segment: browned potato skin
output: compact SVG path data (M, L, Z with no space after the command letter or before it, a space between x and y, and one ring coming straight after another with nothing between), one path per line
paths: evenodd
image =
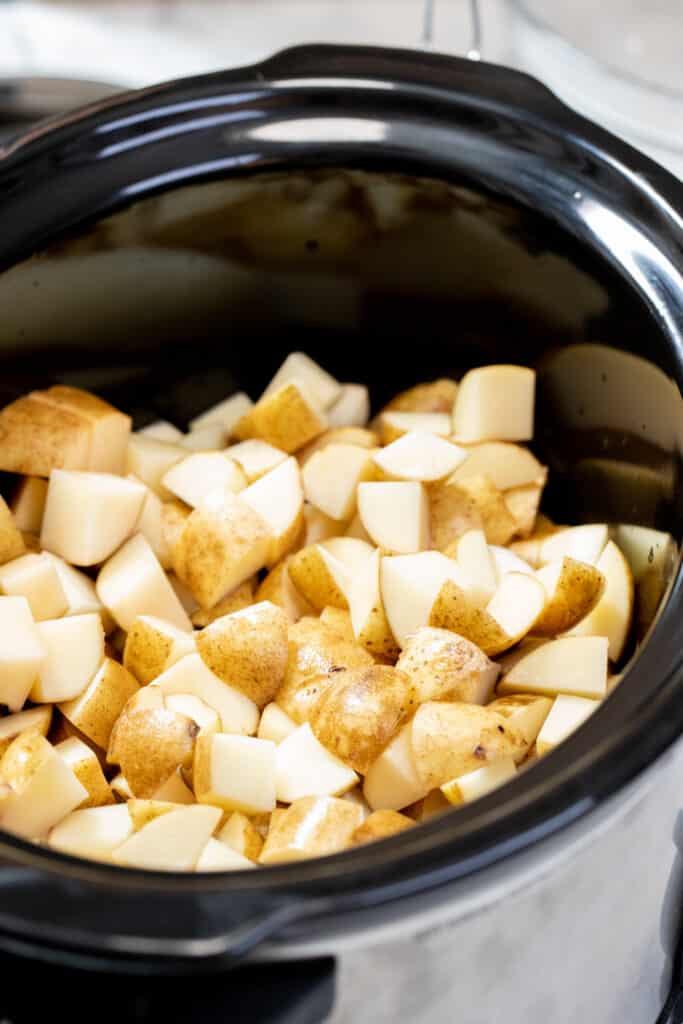
M290 557L288 565L290 578L301 595L315 610L320 611L328 606L348 610L348 601L330 574L318 550L317 545L313 544L302 549Z
M562 570L553 593L549 598L541 615L532 628L531 632L536 635L552 637L571 629L595 607L604 592L605 580L601 572L591 565L566 557L563 559Z
M409 638L396 664L396 668L410 676L417 690L418 702L437 701L452 701L473 702L480 688L480 678L483 673L492 673L494 669L493 663L480 648L467 639L448 630L429 627L423 627Z
M72 411L54 406L40 399L40 393L33 393L17 400L4 408L0 413L0 470L36 476L49 477L51 470L57 468L81 470L87 468L90 449L91 427L87 420Z
M335 673L330 684L319 697L311 710L310 719L311 728L321 744L356 771L364 774L416 709L418 701L417 690L409 676L389 666L373 665L366 668L353 669Z
M238 688L261 708L274 699L284 680L288 661L288 619L283 610L268 602L263 602L241 616L228 615L218 619L197 634L197 650L205 663L220 679Z
M250 579L243 583L223 598L211 610L200 609L191 616L192 623L195 627L204 628L219 618L248 607L255 602L254 591L254 581Z
M21 533L16 527L11 511L4 500L0 495L0 566L25 553L26 546Z
M366 819L353 833L351 837L351 845L358 845L382 839L414 826L415 822L408 816L393 810L380 810L371 813Z
M517 761L521 761L529 748L519 732L510 725L508 720L485 707L463 703L428 702L419 707L412 724L412 744L417 772L424 783L434 789L454 778L482 767L503 756L511 756Z
M239 441L251 438L259 438L291 455L325 431L327 425L326 420L311 406L307 403L298 387L291 382L260 400L236 425L233 432Z
M119 766L136 798L148 798L169 778L178 767L190 768L192 762L196 737L199 731L195 722L185 716L163 708L132 710L126 708L117 721L112 732L107 758L108 762Z
M405 412L451 412L457 392L457 382L447 378L440 378L433 381L418 384L403 391L394 396L380 412L400 411Z
M487 655L494 656L508 649L514 641L500 626L490 613L471 604L464 592L451 580L447 580L439 592L430 612L429 626L445 629L463 636L477 646Z
M374 664L373 657L356 643L349 643L341 639L337 632L315 618L305 617L289 629L288 662L284 681L275 698L284 711L298 724L308 721L311 707L336 673L343 669L364 667Z

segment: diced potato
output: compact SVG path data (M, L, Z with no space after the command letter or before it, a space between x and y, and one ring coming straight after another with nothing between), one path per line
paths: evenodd
M302 469L311 457L318 452L333 444L350 445L366 449L373 449L379 446L380 442L379 435L372 430L362 427L336 427L327 430L303 448L297 454L297 458Z
M296 459L290 458L249 486L240 496L243 502L251 508L270 530L271 538L265 566L271 567L292 550L304 529L303 506L303 491L300 471Z
M221 816L220 808L197 805L180 808L170 813L156 818L139 831L135 833L113 852L112 857L115 863L125 866L156 870L183 871L194 869Z
M230 435L237 422L252 408L254 403L244 392L238 392L211 407L203 413L190 421L189 426L193 432L209 424L218 423L222 426L226 434Z
M498 686L498 693L502 695L523 692L554 696L561 693L598 699L605 696L607 687L608 641L607 637L573 636L554 640L534 648L517 662L503 677Z
M488 704L489 709L501 716L508 719L515 729L519 731L530 748L533 746L552 706L552 701L547 697L530 694L516 694L506 697L501 697Z
M194 764L194 790L198 802L212 804L226 810L238 810L248 814L270 812L276 808L276 745L270 741L251 737L221 734L201 734L197 740Z
M237 463L243 471L249 484L253 483L277 467L288 458L287 453L261 440L251 439L233 445L225 450L224 454Z
M184 436L181 430L168 421L164 420L157 420L135 432L139 436L148 437L153 439L172 443L179 442Z
M44 667L47 659L47 648L34 622L28 602L25 597L0 597L0 702L7 705L11 711L20 711L39 674Z
M166 801L177 804L188 805L195 803L195 798L191 789L187 786L182 777L182 773L181 769L177 769L153 794L153 799L160 801ZM129 796L132 798L132 791Z
M144 685L156 678L182 658L196 650L195 636L162 619L152 616L142 615L135 618L127 635L123 656L123 664L139 683Z
M254 863L226 845L211 837L204 848L195 868L196 872L209 871L224 871L241 870L254 868Z
M170 694L165 697L165 707L170 710L186 716L195 722L200 731L208 733L221 731L222 722L217 712L198 697L190 694Z
M467 773L442 785L441 790L451 804L457 805L477 799L487 794L507 782L517 774L516 765L512 757L504 757L490 764Z
M168 507L151 489L131 475L127 479L140 484L146 489L141 511L135 526L135 531L142 534L148 542L164 570L172 567L171 553L168 541L169 524L165 522L164 510ZM172 502L174 509L178 507L180 503ZM189 515L190 511L188 507L185 514Z
M67 605L64 615L71 616L94 612L100 615L105 633L109 633L116 627L113 619L100 600L97 594L94 581L85 573L70 566L64 559L49 552L43 552L43 557L49 560L53 565L61 584L66 599Z
M99 761L92 749L76 737L72 737L57 744L54 748L70 767L78 780L85 788L88 794L85 800L78 806L82 809L106 805L114 803L114 798Z
M178 767L189 767L192 763L198 730L196 723L184 715L165 708L131 708L129 704L117 719L111 734L107 757L108 762L119 766L135 797L147 798L153 796Z
M529 450L521 446L505 442L490 441L469 445L465 450L467 454L466 458L454 472L453 477L456 482L469 477L487 476L498 490L505 491L536 483L544 473L544 467Z
M390 628L399 646L403 646L408 636L421 627L428 624L433 606L446 581L450 580L467 593L469 581L462 569L455 561L438 552L428 551L411 555L382 558L380 569L380 590Z
M255 599L259 601L270 601L283 609L291 623L298 622L301 617L312 614L314 610L310 604L303 596L291 580L289 569L290 559L285 559L276 565L268 574L257 589Z
M122 773L118 773L111 781L111 790L114 795L124 801L126 801L134 799L134 795ZM131 832L132 830L132 822L131 824ZM127 808L126 813L128 814ZM189 802L194 802L193 800Z
M561 560L549 563L537 572L537 577L543 585L547 594L546 604L540 617L533 626L533 633L545 636L554 636L572 629L592 611L600 600L605 588L605 578L599 569L586 563L578 562L571 558L565 557Z
M47 656L30 691L31 700L38 703L56 702L70 700L79 696L93 679L104 659L104 633L99 615L91 613L41 622L36 626Z
M104 806L73 811L51 830L48 839L48 845L59 852L100 861L110 861L113 850L123 844L132 835L132 824L125 804L115 806Z
M98 596L122 629L129 630L139 615L151 615L164 619L182 630L191 631L192 625L149 544L142 535L137 534L125 543L102 567L97 578L96 587Z
M168 572L167 577L168 581L186 614L191 618L200 610L200 606L196 598L188 586L176 576L173 572Z
M48 477L54 468L84 470L89 467L92 433L92 427L88 420L79 414L43 401L40 392L34 392L11 403L0 412L0 469L31 476Z
M510 489L504 492L505 503L516 523L515 537L528 538L535 529L540 505L546 480L545 473L537 482Z
M274 394L284 386L291 383L297 383L308 393L317 407L324 410L331 406L341 395L343 386L313 360L303 352L292 352L286 358L262 394L261 399Z
M73 412L87 421L91 428L91 439L88 465L84 468L99 472L121 474L124 469L126 449L131 429L131 418L92 393L76 388L64 386L54 386L39 394L43 400L62 409Z
M185 523L173 553L174 567L177 575L190 589L202 607L210 608L266 564L274 538L268 525L243 498L225 490L212 492L202 504L194 510ZM146 609L155 614L161 614L151 609Z
M320 614L320 621L334 630L342 640L352 643L356 640L353 630L350 612L346 610L339 609L331 606L326 606Z
M538 562L541 566L565 557L569 557L595 566L608 541L608 527L604 524L588 524L559 530L544 536L538 548Z
M151 685L155 689L159 689L163 695L177 693L194 695L216 711L221 720L222 728L224 732L248 735L256 732L259 716L257 706L237 688L222 681L209 669L198 654L191 654L182 658L156 678Z
M358 781L358 777L352 769L322 745L313 733L309 724L305 723L275 747L275 778L277 800L290 803L306 796L338 796L352 788Z
M418 704L428 701L451 700L485 705L491 698L500 668L493 662L474 644L465 638L447 630L422 627L409 636L395 667L410 677L416 689Z
M127 475L132 475L146 485L163 500L171 499L171 494L163 487L162 479L168 470L187 455L187 450L179 444L156 440L156 439L135 434L129 438L127 450L125 471Z
M28 731L36 731L43 736L47 736L52 720L52 706L48 705L44 707L38 707L8 715L0 719L0 759L16 737Z
M4 499L0 495L0 566L26 553L26 546L21 533L14 520L13 516Z
M555 699L536 740L536 749L539 756L546 754L565 739L582 724L599 705L599 701L571 695L560 694Z
M265 865L289 862L336 853L351 845L351 837L362 822L360 809L349 802L331 797L305 797L298 800L280 815L274 817L260 857L260 863Z
M406 554L422 551L429 546L429 504L424 486L417 482L368 482L359 484L357 491L359 516L365 528L375 544L387 553Z
M163 476L162 481L164 488L192 508L199 506L210 492L216 489L226 489L236 494L247 487L247 477L238 463L221 452L198 451L173 465Z
M535 383L535 372L527 367L508 365L489 365L469 371L460 381L453 409L453 431L458 441L469 442L490 440L505 441L525 441L533 439Z
M420 706L413 720L411 735L413 756L418 776L429 791L453 779L503 758L511 757L517 762L521 761L529 749L521 733L510 724L509 720L486 707L463 703L428 702Z
M374 810L388 809L399 810L425 797L430 787L420 777L417 771L412 746L412 722L408 722L369 768L365 777L363 792L370 807Z
M410 431L377 452L373 454L373 461L380 471L383 479L392 480L431 483L449 477L467 457L467 450L434 435L415 431Z
M344 566L322 543L303 548L289 559L288 564L289 577L297 590L311 607L317 611L329 606L344 609L348 608L346 593L350 585L350 577Z
M347 590L351 616L352 634L359 644L375 655L393 658L397 656L399 648L388 621L382 598L380 586L381 553L376 549L365 560L364 564L351 575Z
M625 646L632 620L634 600L634 582L629 564L619 548L613 541L609 541L601 554L593 571L601 575L605 582L604 591L598 594L599 599L592 608L586 609L589 613L570 628L569 633L574 636L607 636L609 643L609 656L611 661L617 662L621 656ZM547 570L541 569L539 576Z
M305 498L312 504L334 520L341 521L350 519L356 511L356 496L359 483L374 479L376 472L372 450L348 444L330 444L315 453L307 460L302 473Z
M36 731L19 734L0 760L0 782L11 787L12 793L0 804L0 822L4 829L28 839L40 840L45 838L50 830L88 798L88 791L76 778L70 767L51 744Z
M111 658L105 657L99 669L85 690L75 699L60 703L59 708L64 717L97 746L106 750L114 724L128 701L138 690L138 683L124 667Z
M274 702L270 702L262 711L257 734L259 739L268 739L278 745L297 729L297 724ZM2 736L1 721L0 723L0 737Z
M172 802L155 799L139 799L133 798L128 801L127 808L132 823L133 831L137 832L155 819L178 809L178 805Z
M229 847L238 854L253 862L257 861L263 846L263 839L248 817L240 812L233 812L217 833L216 839Z
M30 553L13 560L0 567L0 592L8 596L22 596L27 598L34 621L41 621L60 617L67 611L68 603L61 580L52 561L45 555Z
M408 433L413 431L430 434L444 439L451 435L451 418L449 412L439 412L405 411L384 411L378 418L377 425L379 427L382 444L388 445Z
M222 617L198 633L196 640L198 652L211 671L222 680L236 687L261 708L272 700L284 681L288 660L288 618L281 609L269 602L260 602L244 610Z
M517 531L517 522L507 505L504 496L486 476L469 476L456 482L449 478L443 486L431 489L431 514L432 530L437 532L438 547L450 535L451 541L471 529L482 529L489 544L506 545Z
M224 427L217 421L191 431L184 436L178 443L187 450L206 453L217 452L225 447L227 436Z
M470 580L469 594L472 599L476 604L483 607L490 601L496 590L498 582L494 560L483 530L469 530L458 539L455 546L455 555L459 565Z
M47 480L33 476L24 476L20 482L14 494L11 504L11 510L17 529L36 535L40 534L48 486Z
M324 414L308 396L301 386L292 382L262 398L235 426L234 433L239 440L258 438L290 454L295 452L323 432L327 427L327 421Z
M200 608L191 615L191 621L196 628L203 628L226 615L245 609L255 603L254 590L255 577L245 581L229 593L210 609L207 610Z
M384 411L401 411L415 413L451 413L459 385L454 380L447 378L440 378L433 381L417 384L397 394L385 407Z
M384 810L374 811L363 823L356 828L351 837L351 845L358 845L378 840L398 833L415 825L412 819L393 810Z
M353 383L341 385L341 392L327 412L328 422L331 428L357 427L362 428L367 424L370 413L370 401L368 389L365 385Z

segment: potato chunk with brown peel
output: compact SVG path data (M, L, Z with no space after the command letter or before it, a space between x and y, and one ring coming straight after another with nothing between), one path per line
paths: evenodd
M476 769L458 777L441 786L441 791L451 804L457 805L477 799L491 792L515 776L517 772L516 764L511 757L503 757L481 768Z
M484 705L491 699L500 668L493 662L474 644L465 638L447 630L428 627L423 627L409 637L395 667L410 677L416 689L418 702L453 700Z
M433 381L415 385L395 395L384 408L381 412L392 411L431 413L451 413L458 389L458 384L454 380L447 378L439 378Z
M66 719L99 748L107 749L114 724L128 701L139 689L138 684L129 671L112 658L106 657L93 679L83 692L77 698L59 704L59 709Z
M12 714L0 719L0 759L16 737L28 731L35 731L44 736L48 735L52 719L52 706L48 705L30 709Z
M255 598L259 601L269 601L283 609L291 623L298 622L303 616L312 615L315 610L300 592L291 579L289 566L292 558L287 558L276 565L263 580L256 591Z
M537 577L543 585L547 594L546 604L539 618L533 626L533 634L545 636L554 636L572 629L596 606L604 591L605 579L601 572L593 566L566 557L559 561L550 563L537 571Z
M528 746L520 732L507 719L486 707L463 703L428 702L420 706L413 720L411 735L413 755L418 776L429 789L437 788L452 779L482 767L501 758L510 756L518 763L526 754Z
M316 406L322 410L326 409L340 397L342 390L342 385L330 374L305 353L301 352L291 352L285 359L263 392L261 399L278 392L285 384L296 383L304 389Z
M353 574L347 591L350 607L352 634L360 645L375 655L395 659L399 652L399 648L390 626L382 598L380 583L381 553L376 549L368 557L362 567Z
M271 539L266 560L266 567L273 566L296 546L304 530L304 500L300 469L295 458L289 458L246 488L241 494L241 499L257 514L270 530Z
M313 732L326 748L358 772L365 773L415 710L418 702L418 692L409 675L388 666L374 665L369 667L335 673L331 683L320 696L311 711L310 722Z
M78 738L72 737L57 744L55 749L71 768L79 782L87 789L88 796L78 807L83 809L90 807L102 806L114 803L114 797L110 787L103 773L102 768L96 755L90 747Z
M350 802L332 797L303 797L293 803L286 811L274 817L259 859L263 865L289 862L337 853L351 845L351 836L362 823L362 810Z
M252 861L258 861L263 845L263 839L248 817L243 813L236 811L231 814L216 835L217 840L223 843L242 856Z
M84 470L89 468L92 432L91 423L79 414L43 401L38 393L32 393L13 402L0 411L0 470L48 478L52 470L57 468Z
M443 487L443 491L432 495L432 530L437 525L444 538L450 529L451 540L470 529L482 528L489 544L506 545L517 532L517 521L507 506L504 495L487 476L472 476L455 482L449 479Z
M291 382L264 396L239 420L234 429L235 436L241 441L253 438L259 438L291 455L327 429L327 421L322 411L315 405L301 385Z
M0 495L0 566L24 554L26 549L20 530L16 524L13 516L4 499Z
M97 396L81 389L62 385L50 387L47 391L36 393L45 401L59 408L76 414L84 419L90 425L91 435L88 464L85 468L98 472L120 474L124 472L127 446L131 430L131 418Z
M499 697L488 705L489 709L508 719L513 727L519 731L530 748L534 745L552 706L552 700L547 697L530 694L514 694L507 697Z
M247 813L270 813L276 808L276 745L270 741L251 737L222 734L199 734L196 745L193 774L195 795L199 803L212 804L225 810L240 811Z
M192 763L196 738L199 730L195 722L187 717L164 708L142 708L132 711L127 707L119 717L112 731L107 756L108 762L119 766L135 797L150 798L178 767L189 767Z
M135 618L127 635L123 655L123 665L141 685L146 685L159 676L183 657L194 652L196 645L194 634L179 628L166 620L149 615L141 615Z
M88 798L88 791L77 779L71 768L50 743L36 731L20 734L8 748L0 762L0 782L12 790L0 804L0 823L4 829L29 839L44 839L50 830Z
M625 646L632 620L634 601L634 585L633 576L629 565L621 551L613 541L609 541L601 554L594 571L603 576L605 586L593 608L589 609L589 613L569 629L570 635L581 636L607 636L609 643L609 656L611 661L616 662L620 658ZM538 572L539 577L547 570L544 568Z
M259 713L257 706L243 693L236 687L220 680L209 668L197 653L183 657L145 688L139 694L159 693L163 699L171 694L193 695L205 703L220 716L222 731L247 735L253 734L258 727Z
M361 825L356 828L351 837L351 845L358 845L382 839L414 826L415 822L410 818L393 810L386 809L372 812Z
M228 491L216 491L209 495L203 503L191 513L183 527L173 552L173 561L176 574L190 589L202 607L210 608L265 565L268 557L272 536L270 529L261 517L238 496Z
M211 608L207 610L200 608L191 615L192 624L197 628L204 628L221 617L245 609L254 603L254 592L255 578L250 578L233 590Z
M220 618L197 634L197 650L204 661L215 675L241 690L261 708L273 700L284 680L288 659L288 621L284 612L269 602L261 602L246 609Z

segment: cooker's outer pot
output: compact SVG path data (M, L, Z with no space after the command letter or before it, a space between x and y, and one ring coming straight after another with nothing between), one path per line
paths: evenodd
M679 806L675 769L683 756L676 742L683 728L679 576L647 645L616 691L578 734L499 793L384 843L313 863L212 878L120 871L43 852L9 836L1 837L0 941L5 948L87 964L104 955L111 969L189 971L225 965L269 939L267 955L308 954L344 947L338 1020L401 1019L400 1012L430 1022L457 1016L472 1024L504 1016L514 1024L546 1017L560 1024L585 1018L605 1024L653 1020L664 1000L671 962L679 877L675 829ZM433 56L377 50L320 47L291 51L255 67L163 86L99 105L35 131L7 147L0 163L0 264L8 267L135 200L187 184L267 170L334 166L399 171L462 183L544 216L549 230L562 230L613 275L610 282L631 295L643 336L609 342L637 351L683 383L682 187L652 162L568 110L534 80L506 70ZM21 326L4 336L3 363L30 373L31 334ZM411 354L413 379L436 352L424 337ZM380 360L366 340L348 349L376 371ZM375 956L353 949L385 927ZM670 435L678 437L678 392L666 391L672 405ZM150 356L146 337L136 335L128 349ZM267 361L265 352L240 351L244 364ZM633 406L645 405L650 380L645 376ZM108 324L102 324L97 353L111 343ZM452 336L441 353L460 347Z

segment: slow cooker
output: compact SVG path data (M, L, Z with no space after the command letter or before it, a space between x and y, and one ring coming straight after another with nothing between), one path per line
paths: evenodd
M683 352L683 186L650 160L565 107L537 81L516 72L467 60L381 49L317 46L286 51L257 66L174 82L107 100L37 127L5 146L0 161L0 391L3 402L46 380L89 386L133 412L138 426L160 415L180 424L238 386L257 393L287 351L302 348L342 379L368 381L377 403L408 383L498 360L535 365L539 372L538 452L551 467L548 513L566 522L609 518L657 526L680 539ZM359 1022L633 1024L680 1019L679 913L683 897L683 628L683 583L674 566L665 596L638 652L599 711L569 741L499 791L385 841L327 858L264 870L205 876L132 871L85 862L0 834L0 947L3 951L2 1016L11 1021L35 1020L39 1006L75 1019L255 1020Z

